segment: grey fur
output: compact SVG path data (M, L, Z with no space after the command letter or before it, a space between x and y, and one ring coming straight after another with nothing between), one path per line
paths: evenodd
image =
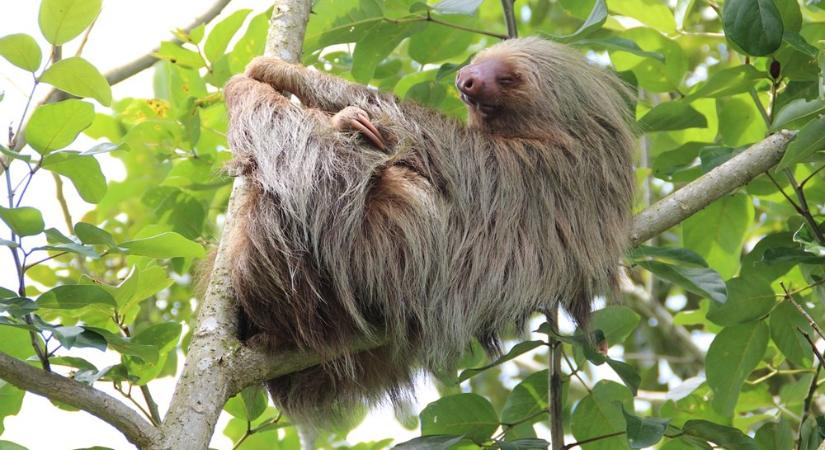
M500 114L487 118L471 112L467 127L433 111L318 72L270 58L256 59L244 75L233 79L224 89L230 116L229 142L236 156L231 170L245 178L250 194L237 213L232 236L233 284L243 309L244 338L263 340L274 348L312 349L329 358L327 364L269 382L274 402L297 420L320 425L347 415L355 407L388 398L403 398L418 367L435 370L451 367L474 337L493 353L499 349L498 333L509 328L521 329L531 315L560 302L581 326L589 321L592 297L611 293L617 283L618 262L626 246L634 184L631 157L634 140L628 124L625 87L612 73L587 63L577 52L544 40L529 38L505 41L479 54L476 59L504 58L523 75L523 85L502 95ZM382 152L365 143L356 133L340 132L331 127L329 115L351 105L366 110L388 144ZM389 337L385 345L371 352L348 352L351 341L384 329ZM290 102L282 93L293 93L303 104Z

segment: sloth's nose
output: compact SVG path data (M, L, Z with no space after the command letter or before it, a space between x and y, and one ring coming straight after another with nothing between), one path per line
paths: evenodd
M467 71L463 69L458 74L456 83L459 90L467 96L474 97L478 95L482 89L483 83L474 71Z

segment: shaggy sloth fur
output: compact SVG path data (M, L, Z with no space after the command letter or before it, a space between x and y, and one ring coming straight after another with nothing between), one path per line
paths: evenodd
M260 58L225 87L230 119L229 142L236 156L231 171L244 178L249 193L234 219L230 243L231 279L242 310L242 338L263 341L272 348L314 350L326 358L326 363L267 382L275 404L296 420L320 425L344 417L355 407L388 398L395 401L406 395L417 370L450 368L474 337L491 353L499 351L498 333L508 328L522 329L531 314L561 304L581 326L588 324L593 296L609 294L617 284L618 263L626 247L634 182L631 159L634 140L628 125L627 90L614 74L586 62L578 52L548 41L531 38L506 40L478 54L472 64L494 60L504 64L518 82L502 86L486 104L470 102L467 126L421 106L274 58ZM354 105L366 111L387 143L383 151L369 144L356 132L342 132L331 127L330 115ZM378 332L386 336L380 347L359 353L350 349L353 342ZM302 103L288 100L291 93Z

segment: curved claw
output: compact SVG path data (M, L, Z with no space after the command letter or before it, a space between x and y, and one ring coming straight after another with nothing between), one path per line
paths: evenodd
M342 131L349 130L356 130L373 145L379 149L384 150L385 146L382 135L372 123L367 114L359 108L350 106L341 111L334 116L332 120L334 128Z

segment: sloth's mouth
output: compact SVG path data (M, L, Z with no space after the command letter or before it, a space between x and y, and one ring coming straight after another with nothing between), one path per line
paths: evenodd
M480 113L484 116L488 116L494 113L498 110L498 105L491 103L483 103L479 100L471 97L460 91L460 98L469 106Z

